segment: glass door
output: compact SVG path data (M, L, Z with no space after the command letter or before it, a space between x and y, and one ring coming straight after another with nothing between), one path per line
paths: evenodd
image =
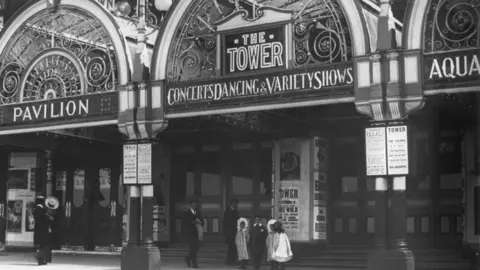
M6 245L9 246L33 247L33 231L35 226L35 222L33 217L33 213L35 205L35 179L33 169L27 168L15 168L9 170L7 185L7 216Z

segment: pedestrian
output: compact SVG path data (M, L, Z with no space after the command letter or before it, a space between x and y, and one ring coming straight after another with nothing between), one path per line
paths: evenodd
M58 235L60 234L60 228L57 223L59 219L57 211L60 205L59 201L56 197L50 196L45 199L46 215L48 219L48 224L49 228L48 235L49 233L48 239L50 239L50 244L46 250L46 259L47 263L52 263L52 250Z
M200 248L200 243L198 226L203 227L203 222L200 216L197 211L197 201L193 200L189 202L188 209L185 211L183 219L183 230L185 235L187 239L188 247L188 254L184 257L187 267L198 269L199 267L197 261L197 254Z
M42 196L38 196L35 200L34 221L35 219L34 236L34 243L36 250L36 258L38 265L46 265L48 262L48 256L50 248L51 242L51 234L49 224L49 219L46 212L44 205L45 198Z
M250 230L250 243L249 243L251 258L252 256L253 262L254 270L260 269L260 265L263 257L266 245L266 239L268 235L268 231L266 227L261 223L261 218L259 214L255 214L254 219L254 223Z
M225 210L223 220L223 229L225 240L226 245L227 243L227 254L226 265L235 265L237 256L237 252L236 247L235 240L237 232L238 210L237 211L238 203L238 199L232 199L229 207Z
M244 218L240 218L238 221L238 231L236 235L235 241L238 255L238 260L240 261L240 265L239 269L246 269L247 265L247 262L249 258L247 244L248 246L250 235L249 237L248 225L248 221Z
M274 270L285 270L285 263L291 260L293 254L291 248L290 242L287 235L282 227L282 225L278 220L274 225L274 233L275 231L274 237L273 252Z
M270 270L274 270L273 252L274 242L274 236L275 234L274 229L274 225L276 221L275 219L272 219L268 221L267 225L268 235L266 240L267 252L267 261L269 262L270 266Z

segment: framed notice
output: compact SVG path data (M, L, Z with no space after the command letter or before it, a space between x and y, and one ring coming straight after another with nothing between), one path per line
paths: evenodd
M147 185L152 183L152 144L150 143L147 143L143 144L138 144L137 149L137 174L138 184L145 184Z
M123 184L126 185L132 185L137 184L137 145L135 144L126 144L123 148Z
M366 170L367 176L372 176L387 175L387 165L386 132L386 127L371 127L365 129L366 156Z
M391 126L387 127L387 151L388 173L390 175L407 175L409 172L408 144L408 131L407 126L403 125L401 126Z

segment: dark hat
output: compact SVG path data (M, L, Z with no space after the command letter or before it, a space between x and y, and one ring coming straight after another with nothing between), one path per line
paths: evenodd
M262 217L263 216L258 213L255 213L254 216L254 218L260 218L261 220Z

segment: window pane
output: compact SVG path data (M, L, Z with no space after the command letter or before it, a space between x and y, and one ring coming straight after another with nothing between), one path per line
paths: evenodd
M253 193L252 186L253 188L253 174L254 166L258 166L258 164L253 164L252 159L254 153L250 148L245 150L235 150L232 154L232 193L235 195L247 195Z
M463 220L463 216L457 216L456 219L456 233L459 234L463 234L464 227Z
M220 175L216 174L202 173L201 176L201 194L204 195L220 195L220 191L221 179Z
M357 231L357 219L355 218L349 218L349 233L356 233Z
M219 219L217 218L213 218L212 221L212 232L215 233L219 233Z
M187 181L186 188L186 195L189 196L193 196L194 194L194 189L195 185L194 180L195 180L194 173L192 172L187 172L186 175L186 183Z
M266 149L262 149L261 153L260 162L260 194L267 194L267 195L272 193L272 176L273 160L272 158L273 150L272 148L268 148Z
M356 177L343 177L342 180L342 191L343 193L347 193L356 192L358 188L358 178Z
M200 193L202 195L221 195L221 190L220 159L220 152L216 151L212 151L210 152L202 152L200 157L198 166L197 167L200 173L201 184Z
M411 234L415 233L415 217L407 217L407 222L406 220L407 226L407 233Z
M334 225L334 229L335 233L339 233L343 232L343 222L342 218L335 218Z
M29 170L10 170L8 173L8 181L7 188L10 189L20 189L27 190L28 188L28 184Z
M441 225L440 232L443 233L450 233L450 218L445 216L440 218L440 227Z
M367 220L367 233L375 233L375 218L373 217L368 217Z
M375 191L375 178L371 177L367 177L366 180L367 191Z
M65 171L58 171L56 174L55 181L56 189L56 196L59 200L60 201L60 205L65 205L66 201L66 192L67 176L67 172Z
M424 233L429 233L430 231L430 223L429 225L430 218L428 217L422 217L421 220L421 232Z

